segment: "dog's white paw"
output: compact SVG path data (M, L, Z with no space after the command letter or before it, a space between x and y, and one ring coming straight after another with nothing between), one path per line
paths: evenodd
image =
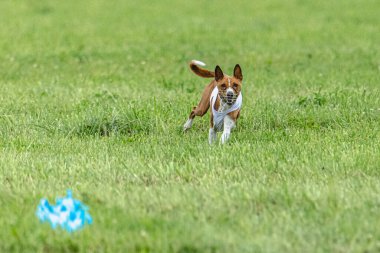
M230 137L230 132L228 132L224 131L222 134L221 139L221 143L223 144L227 143L227 142Z
M183 128L184 131L186 131L192 127L193 119L188 119L184 125Z
M213 128L210 128L209 131L209 142L210 146L213 142L215 142L217 137L216 132Z

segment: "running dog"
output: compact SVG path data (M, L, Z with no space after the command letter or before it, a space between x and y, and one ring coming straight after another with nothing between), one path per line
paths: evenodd
M199 76L206 78L214 78L209 85L206 86L202 94L201 100L197 106L193 108L186 123L184 125L184 131L185 131L191 128L195 116L199 116L202 117L208 110L211 104L212 113L210 115L209 144L211 144L216 141L216 133L222 131L221 142L223 144L227 142L230 136L231 130L236 127L236 122L239 117L242 104L242 97L241 90L243 77L241 68L238 63L235 65L232 77L225 75L219 66L216 66L214 72L204 69L199 66L206 66L202 61L192 60L189 65L192 71Z

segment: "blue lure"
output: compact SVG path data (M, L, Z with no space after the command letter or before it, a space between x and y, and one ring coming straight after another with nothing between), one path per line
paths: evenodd
M69 189L67 192L67 196L62 198L57 198L55 205L50 205L47 199L44 198L40 200L40 202L37 208L36 214L41 222L49 222L52 228L54 229L58 226L68 231L68 232L72 232L82 228L86 224L92 224L92 219L88 211L88 207L83 204L78 200L72 198L72 193Z

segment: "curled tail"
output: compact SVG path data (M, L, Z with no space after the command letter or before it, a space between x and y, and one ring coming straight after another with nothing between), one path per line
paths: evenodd
M206 64L200 61L194 60L192 60L189 65L192 71L199 76L206 78L210 78L215 77L215 73L212 71L207 70L200 67L198 66L205 66Z

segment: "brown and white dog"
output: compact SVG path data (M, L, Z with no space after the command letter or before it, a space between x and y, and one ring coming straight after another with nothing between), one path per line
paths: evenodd
M216 67L214 72L204 69L198 66L204 66L206 65L202 62L194 60L190 62L190 67L193 72L198 75L205 78L214 78L209 85L205 87L200 102L191 112L187 121L184 125L184 131L185 131L191 128L195 116L199 116L202 117L208 110L211 105L209 139L209 143L212 144L216 139L216 132L223 131L221 138L221 143L223 144L227 142L230 136L231 131L235 126L240 113L242 102L242 97L241 90L243 77L241 68L237 63L234 69L232 77L225 75L219 66Z

